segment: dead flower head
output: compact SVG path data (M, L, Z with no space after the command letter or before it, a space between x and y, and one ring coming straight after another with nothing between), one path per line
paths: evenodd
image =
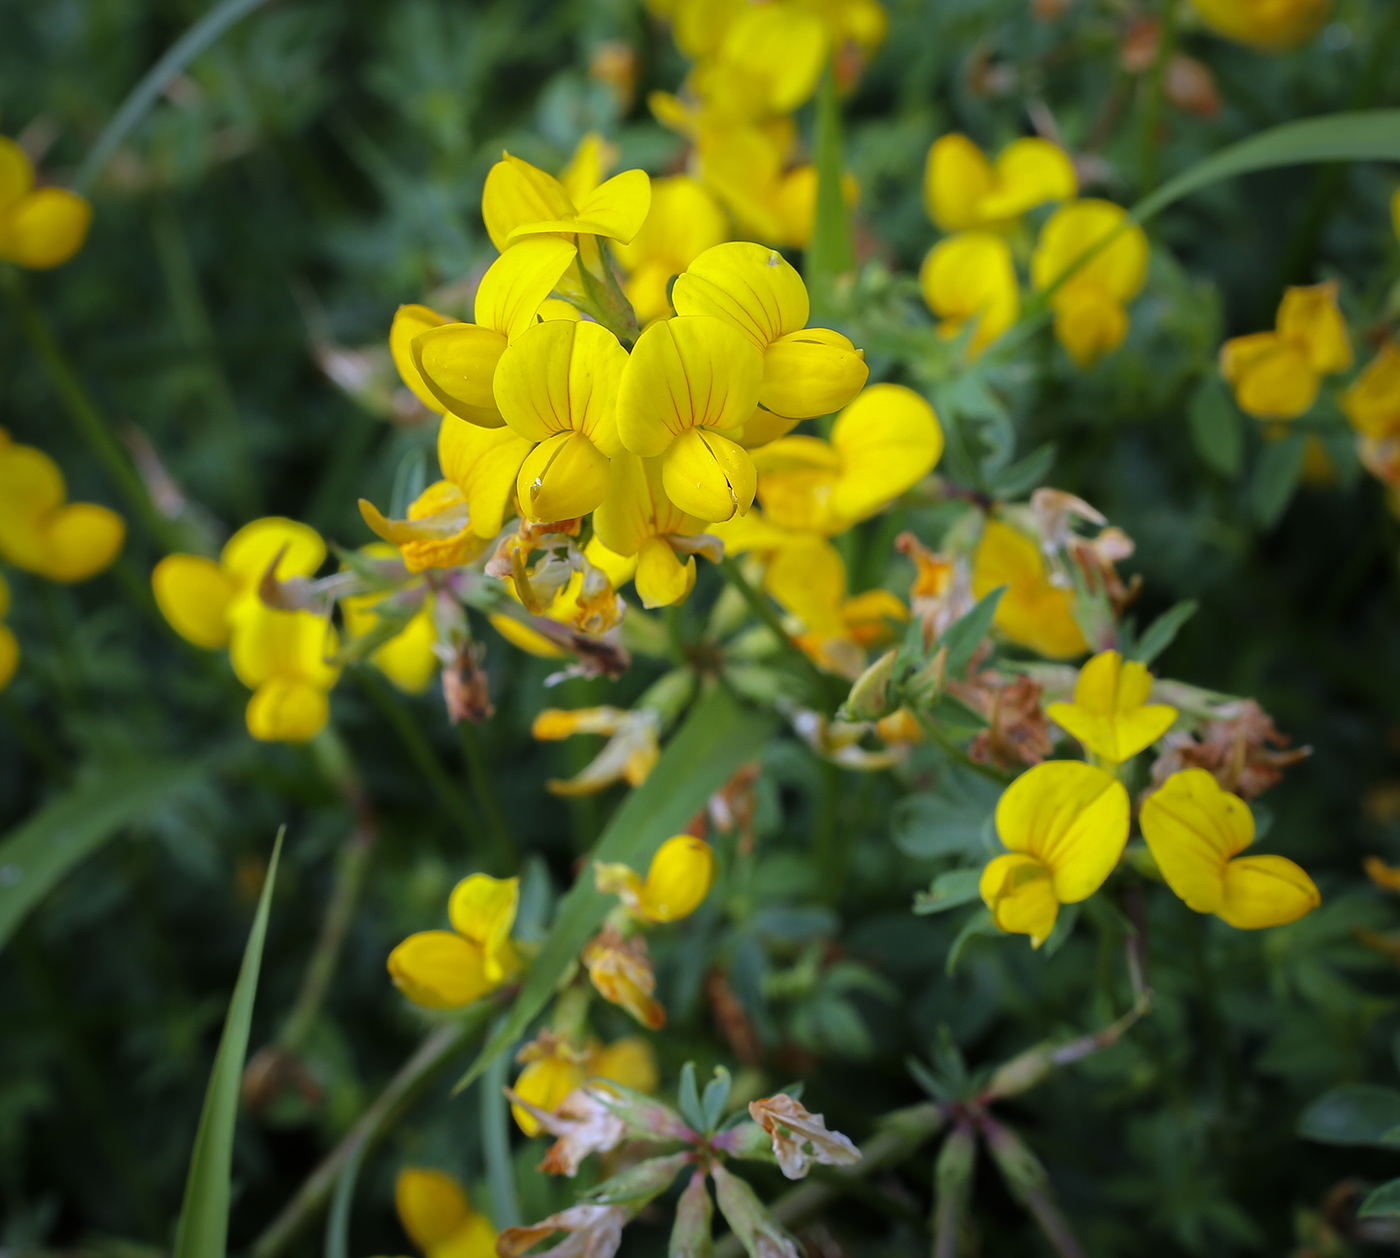
M611 1258L620 1246L624 1226L632 1216L632 1211L621 1205L578 1204L548 1217L533 1225L507 1228L498 1236L496 1253L502 1258L520 1258L537 1243L560 1231L568 1234L557 1244L531 1258Z
M861 1159L861 1152L845 1135L827 1129L822 1115L809 1113L797 1100L784 1093L749 1103L750 1116L770 1136L774 1153L785 1176L790 1179L804 1178L813 1162L829 1165L852 1165Z
M1204 728L1201 740L1183 732L1169 733L1164 740L1167 748L1154 764L1152 772L1152 789L1159 787L1172 773L1185 768L1202 768L1213 774L1223 789L1250 800L1281 780L1284 770L1310 755L1311 747L1288 750L1290 739L1278 730L1272 718L1251 698L1234 705L1235 715L1209 722Z
M637 935L628 941L613 925L604 928L584 949L582 958L595 988L605 999L625 1009L650 1030L660 1030L666 1023L665 1009L653 998L656 980L644 939Z

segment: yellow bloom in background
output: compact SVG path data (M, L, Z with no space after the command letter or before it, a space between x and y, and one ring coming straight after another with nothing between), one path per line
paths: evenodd
M606 1045L593 1047L586 1063L588 1075L605 1079L637 1092L653 1094L659 1086L659 1071L655 1055L648 1041L640 1036L625 1036Z
M1032 258L1031 274L1035 289L1044 291L1068 275L1051 297L1057 339L1079 366L1088 367L1099 357L1119 347L1128 329L1127 303L1141 290L1146 278L1150 249L1145 233L1135 224L1126 225L1127 211L1113 203L1096 199L1075 200L1054 212L1043 227ZM1097 252L1081 265L1075 265L1097 248Z
M1244 800L1222 789L1212 774L1203 769L1193 768L1175 772L1142 805L1141 824L1144 838L1167 885L1194 911L1215 914L1235 928L1254 929L1285 924L1300 918L1320 904L1321 896L1308 874L1292 861L1275 855L1236 856L1254 841L1255 818Z
M1008 586L999 603L994 623L1011 640L1053 660L1071 658L1089 650L1087 642L1074 617L1071 595L1049 582L1044 558L1036 544L1012 527L994 520L987 520L974 559L972 583L974 596L980 599L999 586Z
M551 1036L542 1036L540 1040L524 1046L516 1060L525 1063L513 1086L514 1092L525 1101L542 1110L553 1112L565 1098L585 1081L587 1053ZM520 1105L512 1103L511 1110L517 1124L527 1137L539 1135L543 1129L539 1120Z
M1340 399L1342 410L1359 435L1374 440L1380 440L1400 434L1400 349L1393 340L1387 340L1352 385L1343 392Z
M1032 946L1039 947L1053 930L1060 905L1082 901L1099 889L1118 862L1128 839L1131 806L1124 786L1105 770L1077 761L1049 761L1026 771L1005 790L994 814L998 835L1010 852L992 859L983 872L979 889L1000 930L1031 935Z
M703 521L720 521L748 511L756 488L756 474L749 454L731 438L756 409L763 370L763 358L744 335L727 321L704 314L655 322L640 335L623 372L617 407L617 426L622 445L638 456L660 459L662 483L667 497L682 511ZM618 553L631 553L607 541Z
M325 560L326 547L319 535L307 525L282 517L265 517L243 526L227 541L217 563L203 556L178 553L162 558L151 575L155 599L167 621L184 639L207 649L218 649L228 644L236 623L246 615L265 611L257 590L276 560L275 578L282 580L313 575Z
M1349 369L1354 359L1346 322L1337 304L1338 283L1329 283L1287 289L1278 309L1275 331L1240 336L1225 342L1220 351L1220 368L1241 409L1259 418L1284 420L1298 417L1313 407L1324 376Z
M1140 661L1125 661L1115 649L1095 654L1080 670L1072 703L1055 703L1046 707L1045 714L1080 741L1091 752L1111 764L1123 763L1162 737L1176 719L1178 710L1168 705L1147 703L1152 687L1152 675Z
M24 150L12 140L0 136L0 261L11 262L30 269L51 269L71 259L83 245L91 222L92 208L86 199L68 190L54 187L36 188L33 166Z
M671 298L680 316L713 316L737 328L762 356L762 382L756 401L773 414L796 420L832 413L852 400L864 386L869 374L863 355L847 338L831 330L805 327L811 310L808 293L799 274L775 251L746 241L718 245L699 256L675 282Z
M453 931L436 930L414 933L391 952L387 964L392 980L412 1002L428 1008L447 1009L461 1008L501 985L517 971L521 962L509 939L518 906L519 878L501 880L476 873L456 884L449 901L449 916Z
M1332 0L1191 0L1192 5L1210 27L1224 36L1265 51L1282 51L1295 47L1309 39L1325 21L1332 7Z
M622 172L594 188L576 205L559 179L506 152L488 174L484 187L482 209L485 225L493 244L503 254L528 237L542 234L613 239L626 243L642 228L650 207L650 180L646 173L636 169Z
M118 555L125 538L125 523L116 513L97 504L68 502L64 478L56 463L39 449L11 441L7 432L0 427L0 556L15 566L62 583L83 581L107 568Z
M335 629L312 612L275 610L257 602L238 615L230 644L230 661L239 680L253 692L245 712L248 731L258 740L300 742L310 740L329 720L329 693L339 678L339 669L326 661L338 648Z
M703 532L706 522L684 512L668 497L663 482L663 461L659 458L644 459L624 452L611 461L609 493L593 514L594 530L605 546L621 556L636 556L635 588L645 608L666 606L683 600L694 586L696 571L694 553L682 550L687 539Z
M615 335L597 323L558 321L537 324L506 350L497 366L494 389L498 408L511 430L533 445L517 472L516 497L523 514L534 521L554 521L580 517L594 509L605 498L609 483L609 459L620 450L616 418L619 385L629 359Z
M600 892L617 895L628 909L639 918L654 923L666 923L682 919L695 911L707 896L715 877L715 858L709 844L691 835L678 835L666 840L654 855L644 881L627 864L595 862L595 883Z
M642 324L672 313L666 290L671 278L682 273L701 253L728 238L727 224L723 211L701 183L685 174L653 180L651 206L645 223L630 243L615 245L613 253L628 275L623 289Z
M659 758L659 721L656 713L646 708L631 710L608 706L573 710L545 709L539 713L532 725L532 736L539 741L556 741L578 734L593 734L608 737L609 741L592 762L571 779L547 781L547 788L556 795L574 796L596 793L621 780L634 787L646 780Z
M1073 199L1079 185L1072 162L1064 150L1049 141L1033 137L1019 138L1000 153L994 166L971 140L959 133L949 133L933 143L927 157L924 182L924 205L932 221L945 232L1006 225L1028 210L1046 202Z
M368 658L400 689L411 694L421 693L427 689L438 669L439 661L434 648L437 636L432 614L432 597L430 593L403 629L374 650ZM375 631L380 623L382 604L393 595L372 593L345 597L340 602L346 633L352 639L362 638ZM393 558L397 553L392 546L376 543L362 549L362 553L378 558Z
M812 96L829 55L829 32L819 16L804 5L790 0L776 0L761 5L712 5L710 27L698 41L711 49L693 69L687 87L716 113L735 123L790 113Z
M497 1234L488 1217L472 1208L466 1193L454 1178L440 1171L406 1166L398 1175L395 1186L395 1205L402 1227L426 1258L495 1258Z
M552 236L531 239L497 259L483 276L475 298L474 323L448 321L422 306L401 306L390 332L390 346L404 382L435 412L448 412L485 427L499 427L504 421L498 410L493 387L496 368L508 345L534 327L539 309L576 258L578 252L572 243Z
M4 689L13 677L18 665L20 653L18 642L14 634L7 625L0 623L0 690ZM11 598L9 586L0 574L0 622L5 617L9 610Z
M936 244L926 257L920 271L919 282L925 303L940 320L939 333L950 338L959 334L969 321L977 323L967 351L974 357L1015 323L1020 311L1019 288L1010 248L1004 238L989 232L969 231L950 236Z

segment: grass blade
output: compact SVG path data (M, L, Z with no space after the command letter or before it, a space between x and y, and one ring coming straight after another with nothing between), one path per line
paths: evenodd
M853 271L855 263L850 216L843 190L844 164L840 102L833 69L828 66L818 91L815 154L818 183L813 233L804 257L805 277L816 309L829 308L832 290L838 276Z
M194 1144L174 1247L174 1258L222 1258L226 1254L230 1200L230 1182L233 1140L243 1071L271 901L285 829L277 836L213 1067Z

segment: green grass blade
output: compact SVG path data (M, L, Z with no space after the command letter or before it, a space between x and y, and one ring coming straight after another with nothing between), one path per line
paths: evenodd
M853 270L855 263L850 214L843 192L844 161L840 101L832 67L827 68L818 92L815 158L818 180L815 216L812 237L804 256L805 277L815 307L819 310L829 306L831 293L837 277Z
M0 950L4 947L36 905L71 869L117 834L127 824L155 808L210 767L207 760L173 762L151 762L107 772L51 801L0 841Z
M772 716L741 706L723 687L717 686L697 702L644 784L633 791L615 813L571 890L561 901L554 925L509 1012L457 1086L458 1091L477 1079L492 1061L518 1039L554 993L562 977L618 900L595 890L592 859L625 863L643 871L660 844L683 828L706 801L743 763L757 755L775 728Z
M233 1139L245 1059L271 901L285 829L277 836L213 1067L194 1144L174 1247L174 1258L224 1258L227 1247Z

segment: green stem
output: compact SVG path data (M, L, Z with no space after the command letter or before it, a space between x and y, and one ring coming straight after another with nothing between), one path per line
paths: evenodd
M1178 10L1175 0L1163 0L1157 54L1145 84L1146 96L1140 116L1139 147L1139 186L1145 191L1155 187L1159 179L1168 71L1177 43Z
M991 766L974 761L969 755L941 730L934 723L926 714L915 710L913 714L927 738L947 756L963 767L1001 785L1005 785L1014 779L1014 775L1008 774Z
M749 582L734 559L726 555L720 562L720 568L725 578L740 594L745 602L762 623L772 631L777 638L780 646L800 665L805 673L821 678L819 671L809 658L795 643L782 623L781 619L769 600Z
M835 288L838 277L855 270L855 259L850 220L843 189L844 163L841 108L833 66L828 64L819 87L816 104L817 118L814 148L818 182L812 239L804 256L804 270L815 310L820 314L830 313L835 305Z
M522 1219L515 1179L510 1137L510 1112L503 1091L506 1084L510 1063L508 1053L498 1055L486 1069L480 1082L480 1124L492 1210L492 1220L498 1230L520 1225Z
M457 727L472 790L477 804L486 819L494 844L493 863L501 875L515 871L519 863L519 846L503 802L483 753L477 729L470 721L461 721Z

